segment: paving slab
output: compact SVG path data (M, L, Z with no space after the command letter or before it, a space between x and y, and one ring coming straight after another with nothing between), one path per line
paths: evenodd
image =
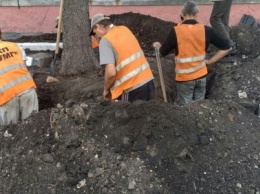
M51 63L53 59L53 56L50 54L40 52L40 53L33 54L29 55L28 56L30 60L30 63L28 62L27 66L31 66L43 68L49 68Z

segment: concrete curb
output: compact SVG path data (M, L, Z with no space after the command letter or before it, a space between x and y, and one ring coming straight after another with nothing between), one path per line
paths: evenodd
M17 43L20 47L24 49L24 50L27 49L31 51L55 51L56 45L56 43L52 43L40 42L36 43L38 42L34 43ZM60 42L59 46L62 50L63 46L63 43L61 43Z

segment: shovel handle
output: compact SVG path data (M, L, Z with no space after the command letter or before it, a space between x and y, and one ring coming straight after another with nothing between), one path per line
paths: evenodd
M57 58L58 53L59 55L59 46L60 42L61 30L62 18L63 8L64 0L61 0L60 2L59 15L58 26L56 40L56 45L54 58L51 64L50 69L50 76L54 77L55 75L55 69Z
M55 54L58 54L59 52L59 47L61 32L61 26L62 22L63 8L64 0L61 0L60 3L59 16L58 25L57 34L56 41L56 45Z
M158 70L159 74L160 82L162 90L164 101L165 102L167 102L166 90L165 87L163 75L161 64L159 53L158 49L156 48L155 47L155 52L157 63Z

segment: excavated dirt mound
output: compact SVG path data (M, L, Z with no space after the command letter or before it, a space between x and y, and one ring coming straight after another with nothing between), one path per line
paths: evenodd
M149 102L137 101L131 104L123 102L107 103L101 99L104 78L94 74L89 77L64 77L58 76L59 82L49 84L45 82L49 70L36 68L30 69L37 84L41 110L19 124L0 127L0 171L1 193L115 193L149 193L154 194L161 193L165 194L174 193L250 193L254 194L260 192L260 149L259 145L260 131L259 123L260 85L260 72L259 67L260 53L259 30L245 26L236 26L231 29L232 35L237 44L239 52L237 56L226 57L219 62L209 67L207 99L203 101L183 106L174 105L175 95L174 67L172 54L162 60L164 77L169 104L163 102L154 51L151 46L152 42L164 40L173 24L148 16L131 13L110 16L114 23L127 25L137 37L147 56L155 76L156 94L156 99ZM28 38L37 41L37 37L22 37L19 41L24 41ZM49 39L55 40L55 35L41 35ZM214 48L207 55L212 56Z

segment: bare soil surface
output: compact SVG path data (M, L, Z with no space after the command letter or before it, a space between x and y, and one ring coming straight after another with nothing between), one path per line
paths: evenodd
M260 192L260 149L259 142L260 136L259 115L260 93L260 42L258 29L245 26L236 26L231 28L231 36L236 41L239 53L235 56L225 57L219 62L209 67L207 99L202 101L183 106L174 105L175 95L174 68L173 54L161 59L168 100L168 104L163 101L156 61L151 42L158 41L163 42L173 24L145 15L130 13L110 16L115 24L126 24L134 33L138 39L150 63L155 77L156 93L156 99L149 102L137 101L133 103L120 102L110 103L102 101L103 77L96 74L89 76L66 77L56 76L60 81L56 83L45 83L49 69L30 68L38 87L38 93L41 110L19 124L0 127L0 193L48 193L52 194L93 193L165 194L196 193L204 194L215 193L228 193L255 194ZM56 34L22 37L15 41L19 42L51 40L55 42ZM207 55L211 55L217 50L211 45ZM27 54L33 53L27 50Z

